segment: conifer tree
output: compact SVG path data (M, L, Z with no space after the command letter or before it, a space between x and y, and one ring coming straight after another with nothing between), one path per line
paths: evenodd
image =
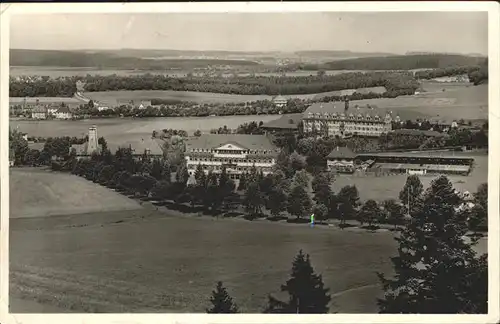
M321 275L315 274L314 270L311 264L309 255L304 255L301 249L294 260L292 266L291 278L285 284L281 286L281 291L289 293L288 301L280 301L272 296L268 296L268 304L264 312L267 313L292 313L315 314L328 313L330 300L329 289L324 287Z
M421 196L423 192L423 186L418 176L416 175L410 175L407 179L405 184L399 195L399 198L404 205L410 210L407 212L412 214L412 212L417 203L417 201Z
M467 213L458 212L457 207L461 204L461 199L455 192L450 182L444 175L433 181L425 193L422 200L417 200L411 221L403 230L400 236L395 238L399 244L397 257L392 258L395 274L394 279L386 279L384 275L378 274L386 294L384 298L378 300L381 313L443 313L447 314L458 313L487 313L487 259L486 255L478 257L472 248L473 244L465 241L463 237L467 232Z
M238 308L231 298L223 284L219 281L215 289L212 293L212 297L210 299L211 304L212 302L212 307L206 310L207 313L238 313Z
M311 212L312 204L311 200L309 196L303 186L297 185L292 190L289 197L288 202L288 212L292 215L296 216L297 218L301 218L305 216Z

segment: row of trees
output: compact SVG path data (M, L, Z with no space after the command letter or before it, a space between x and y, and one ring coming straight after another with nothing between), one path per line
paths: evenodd
M398 244L397 255L391 259L395 273L390 279L384 273L377 273L385 295L377 301L380 313L411 314L484 314L488 312L488 254L478 255L473 248L478 239L464 240L469 225L468 214L458 210L461 200L446 177L441 177L434 180L429 188L422 194L415 196L412 202L414 208L411 214L411 220L406 223L401 232L395 239ZM280 300L269 294L267 304L263 309L263 313L316 314L330 312L331 295L329 289L324 284L321 275L316 274L311 264L309 255L304 255L301 250L293 261L290 279L281 287L281 291L288 294L288 299ZM239 313L238 307L221 282L218 283L210 299L211 307L207 309L207 313Z
M163 90L207 92L248 95L308 94L342 90L372 87L385 87L390 95L403 94L412 93L420 86L411 73L395 72L371 72L369 73L345 73L336 75L296 76L275 76L270 77L258 76L241 76L206 78L202 77L186 77L182 78L148 74L133 76L120 76L116 75L104 76L71 77L43 80L35 80L31 82L21 81L10 79L10 96L14 97L37 96L72 96L76 91L76 80L82 81L86 92L122 90ZM72 92L68 91L68 84L72 84ZM61 92L57 93L58 88Z

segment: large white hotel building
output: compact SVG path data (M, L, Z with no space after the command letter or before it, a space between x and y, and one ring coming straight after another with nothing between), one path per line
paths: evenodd
M316 131L322 135L346 137L354 135L372 137L378 137L383 133L387 133L392 131L392 121L400 122L401 120L399 116L392 114L392 112L386 109L362 107L349 108L348 105L341 102L329 102L327 103L316 103L307 108L303 115L303 129L305 133L310 133Z
M226 167L226 171L231 179L239 179L242 173L250 172L253 166L265 175L272 172L272 168L275 164L279 151L267 136L263 135L221 134L204 134L199 137L191 138L186 142L186 148L185 157L189 174L193 176L198 165L201 164L207 174L211 170L215 173L220 173L224 165Z

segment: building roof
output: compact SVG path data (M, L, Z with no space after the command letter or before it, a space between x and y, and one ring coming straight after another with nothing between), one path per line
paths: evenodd
M280 95L276 96L274 99L273 97L273 101L288 101L288 99Z
M376 107L353 107L352 103L346 113L345 109L345 104L342 102L328 102L324 103L315 103L308 107L303 114L304 117L308 117L310 113L329 114L336 114L340 115L345 113L348 115L352 114L355 116L361 115L363 117L367 115L371 117L379 116L382 120L388 114L390 114L390 110Z
M63 107L59 107L56 113L71 113L71 109L70 111L69 107L65 106L61 106Z
M338 146L326 157L332 159L337 159L341 158L346 159L354 159L356 156L356 154L351 150L347 147L338 147Z
M425 130L409 129L398 129L393 131L393 133L397 134L406 135L413 135L417 136L421 135L429 137L447 137L448 135L444 133L440 133L436 131Z
M38 104L36 103L43 104L55 104L53 103L59 104L63 103L68 104L80 104L84 102L82 100L75 97L9 97L9 103L12 104Z
M88 151L88 141L82 144L75 144L71 145L71 149L75 149L77 155L85 155L89 154ZM99 153L102 147L98 143L98 148L97 150ZM110 151L114 154L116 152L112 151Z
M186 150L195 149L214 149L228 143L231 143L246 149L253 150L269 151L278 149L276 147L267 136L263 135L230 134L204 134L199 137L191 138L186 141Z
M28 142L28 148L30 149L39 150L37 151L42 151L45 145L45 142Z
M38 105L31 111L34 113L46 113L47 111L46 107L39 105Z
M160 139L153 139L146 136L142 138L132 139L127 141L113 142L107 142L109 150L114 154L119 148L126 148L131 147L134 154L141 155L148 149L151 155L163 155L163 145L164 141Z
M460 152L446 151L414 151L412 152L388 152L366 153L361 153L357 154L357 157L405 157L409 158L413 157L420 158L435 158L458 159L472 159L474 158L458 153Z
M298 125L302 121L303 117L301 113L297 114L289 114L281 115L281 117L275 120L270 121L262 125L261 128L268 129L297 129Z

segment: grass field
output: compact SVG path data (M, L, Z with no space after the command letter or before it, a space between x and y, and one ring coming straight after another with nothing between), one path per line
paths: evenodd
M343 187L347 185L356 185L360 194L361 200L373 199L377 201L382 201L386 199L398 199L399 193L402 189L407 179L407 175L398 175L375 177L372 176L360 177L341 175L336 178L333 185L334 191L338 192ZM446 175L452 183L455 189L462 191L468 191L472 193L476 192L479 185L488 182L488 155L472 155L466 154L464 155L471 156L475 159L475 164L473 170L469 176L462 176ZM425 188L429 187L431 181L438 176L429 175L420 177L421 181Z
M71 221L66 217L54 217L50 219L17 219L11 221L10 286L11 296L74 311L101 312L203 312L216 280L222 280L244 312L259 312L265 304L267 293L278 293L280 285L288 278L292 259L300 248L310 254L316 270L322 274L325 282L335 296L332 311L349 312L376 312L375 298L380 292L375 271L390 271L389 257L395 252L393 238L386 233L359 233L322 228L233 220L212 220L180 217L156 217L141 219L137 211L84 215ZM150 210L142 213L150 215Z
M377 312L376 299L382 293L375 272L391 273L390 257L395 254L395 242L390 232L384 231L374 233L351 229L344 230L328 227L274 223L263 221L250 222L238 219L220 220L206 217L182 216L172 212L157 211L147 206L139 209L46 217L10 218L10 280L11 312L46 312L67 310L73 312L204 312L216 281L222 280L243 312L259 312L265 304L267 293L278 293L280 285L288 279L292 260L300 249L309 254L317 272L321 273L326 286L331 289L332 299L331 311L343 313L364 313ZM40 178L51 177L60 182L60 174L20 171L10 173L11 183L24 184L22 190L11 189L11 196L22 193L29 197L11 200L11 210L22 210L20 204L27 203L34 207L45 201L53 205L59 204L51 200L51 192L46 190L25 190ZM113 197L113 192L88 182L102 197ZM74 190L85 190L75 178L71 197L82 197L81 193ZM32 182L26 182L22 179L27 172L32 172Z
M10 66L10 76L16 77L19 76L48 76L56 78L58 77L85 76L88 74L93 75L102 75L106 76L115 74L121 76L130 76L149 73L152 74L167 75L173 77L186 77L190 71L184 70L172 70L168 71L164 70L138 70L116 69L101 69L81 67L79 68L66 67L48 66ZM284 74L287 76L313 76L317 75L317 71L300 70L302 71L288 72ZM328 70L330 71L325 71L327 75L334 75L346 73L358 72L362 73L367 72L374 72L376 71L353 70ZM284 75L281 73L265 72L257 73L254 76L277 76ZM238 76L250 76L250 73L246 72L239 72ZM194 73L192 74L201 76L204 74L198 73ZM223 76L232 76L232 73L228 73Z
M366 104L375 105L382 108L389 108L395 111L409 110L430 116L438 116L449 119L484 119L488 118L488 85L472 86L447 84L424 82L423 87L426 92L411 96L402 96L393 99L389 98L369 99L353 101L350 103L353 105L357 104L364 107Z
M118 91L86 92L85 96L90 99L106 102L110 104L117 105L118 101L131 100L145 100L158 99L187 101L201 103L235 103L248 102L260 100L272 100L275 96L267 95L242 95L202 92L163 90L139 90L135 91L119 90ZM346 89L348 90L334 91L321 93L309 94L286 95L287 98L316 99L327 96L342 95L356 89ZM358 90L364 93L369 92L381 93L385 91L385 87L373 87L369 88L361 88Z
M108 141L121 141L131 136L137 139L138 136L151 136L153 130L172 129L182 129L187 131L191 134L198 129L204 132L208 132L212 129L221 127L225 125L232 129L244 123L254 121L261 122L259 121L267 122L279 118L281 115L250 115L246 116L225 116L203 117L174 117L148 118L132 119L134 118L120 118L98 119L74 121L55 120L49 121L11 120L10 127L14 128L18 127L20 131L27 133L31 136L53 137L62 136L71 136L82 137L88 134L88 128L93 125L97 125L98 136L104 136Z
M104 211L134 209L140 208L139 204L119 194L102 187L98 186L79 177L67 174L57 173L52 173L41 170L27 169L10 169L10 212L11 218L30 217L36 217L52 215L95 212Z

